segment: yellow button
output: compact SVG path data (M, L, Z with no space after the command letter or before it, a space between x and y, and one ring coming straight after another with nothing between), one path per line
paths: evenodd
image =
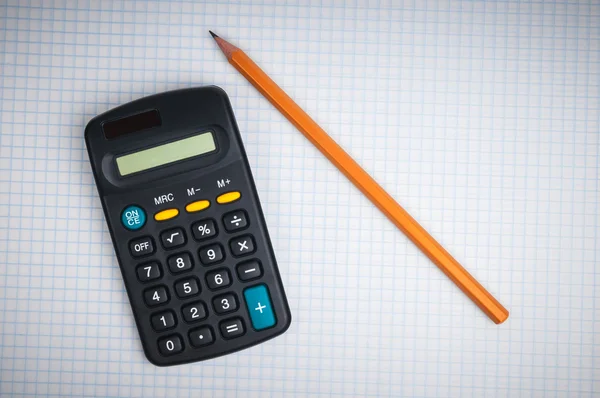
M157 221L163 221L171 219L175 217L179 214L179 210L175 208L171 208L173 209L168 209L155 213L154 218Z
M185 210L190 213L195 212L197 212L203 210L209 207L211 203L207 200L200 200L187 204Z
M231 191L233 192L228 192L221 195L217 197L216 201L220 204L225 204L233 202L237 200L241 197L241 193L237 191Z

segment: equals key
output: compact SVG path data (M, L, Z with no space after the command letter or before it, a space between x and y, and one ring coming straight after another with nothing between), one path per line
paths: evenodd
M227 339L238 337L245 333L243 322L240 318L234 318L227 320L220 323L220 330L223 337Z

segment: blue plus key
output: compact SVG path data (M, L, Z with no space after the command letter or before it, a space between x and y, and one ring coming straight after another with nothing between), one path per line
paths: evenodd
M252 323L253 328L256 330L262 330L274 326L276 322L268 290L265 285L258 285L245 290L244 293L246 304Z
M121 221L124 227L130 230L137 230L144 226L146 219L146 215L144 211L140 206L130 205L124 209L121 215Z

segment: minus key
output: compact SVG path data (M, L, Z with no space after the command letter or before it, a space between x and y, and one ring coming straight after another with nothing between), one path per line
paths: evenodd
M248 281L256 279L262 276L262 269L259 260L251 260L242 263L238 265L236 269L238 277L241 281Z

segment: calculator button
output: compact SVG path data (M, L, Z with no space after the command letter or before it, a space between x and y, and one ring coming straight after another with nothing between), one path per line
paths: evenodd
M260 263L256 260L251 260L246 262L239 264L236 269L238 277L241 281L249 281L258 278L262 276L262 271Z
M244 326L242 319L238 318L233 318L222 322L219 325L222 336L227 339L238 337L245 333Z
M212 344L214 342L214 338L213 333L210 327L206 326L202 326L202 327L194 329L189 332L189 338L192 346L196 347L200 347Z
M183 345L182 340L179 335L171 335L158 340L158 347L161 354L165 356L172 355L176 354L183 351Z
M186 239L185 234L182 228L174 228L161 232L160 237L161 241L164 248L167 249L178 247L183 245L186 243Z
M226 287L231 284L231 280L229 272L225 269L220 269L222 270L217 270L206 274L206 280L208 287L212 290L214 290Z
M171 219L175 217L179 214L179 210L175 208L170 208L172 209L168 209L160 211L154 214L154 219L157 221L165 221Z
M176 324L176 320L175 315L172 311L166 311L158 313L151 315L151 323L153 328L158 332L173 328Z
M192 231L193 235L196 240L204 240L212 237L217 235L216 223L211 219L205 219L200 221L199 221L192 224Z
M274 326L276 322L272 307L269 293L267 287L264 285L259 285L246 289L244 292L244 296L246 303L247 309L251 319L252 325L255 330L262 330Z
M248 225L248 220L246 212L242 210L236 210L236 211L225 214L223 218L223 223L227 232L232 232L245 229Z
M217 314L223 314L237 310L238 306L236 297L233 293L230 293L218 296L213 299L213 306Z
M148 236L132 240L129 245L130 251L133 257L141 257L147 255L152 254L155 250L153 241L151 237Z
M165 286L159 286L146 290L144 293L144 299L147 305L151 307L157 306L165 303L169 301L169 297Z
M233 192L229 192L219 195L216 199L216 201L220 204L225 204L234 202L240 199L241 195L242 194L238 191L231 191Z
M150 263L146 263L138 266L136 270L138 278L141 282L146 282L161 278L161 271L158 262L152 262Z
M197 280L194 278L190 278L188 279L182 280L175 283L175 290L177 294L180 298L184 298L196 295L200 292L200 289Z
M182 308L182 312L184 320L189 323L199 321L205 319L207 316L205 305L201 301L193 303L187 305Z
M145 212L140 206L130 205L125 208L122 213L121 216L122 225L127 229L132 231L137 230L143 227L146 221L146 216Z
M186 271L192 269L193 265L192 259L189 253L179 253L168 257L167 262L169 268L172 273L177 273Z
M188 213L198 212L206 209L210 206L210 202L207 200L200 200L188 204L185 208Z
M230 242L230 248L233 255L237 257L243 256L255 252L255 247L253 238L249 235L245 235L232 239Z
M219 244L214 244L206 246L199 249L199 256L201 261L203 265L208 265L222 261L224 257L223 252L222 246Z

